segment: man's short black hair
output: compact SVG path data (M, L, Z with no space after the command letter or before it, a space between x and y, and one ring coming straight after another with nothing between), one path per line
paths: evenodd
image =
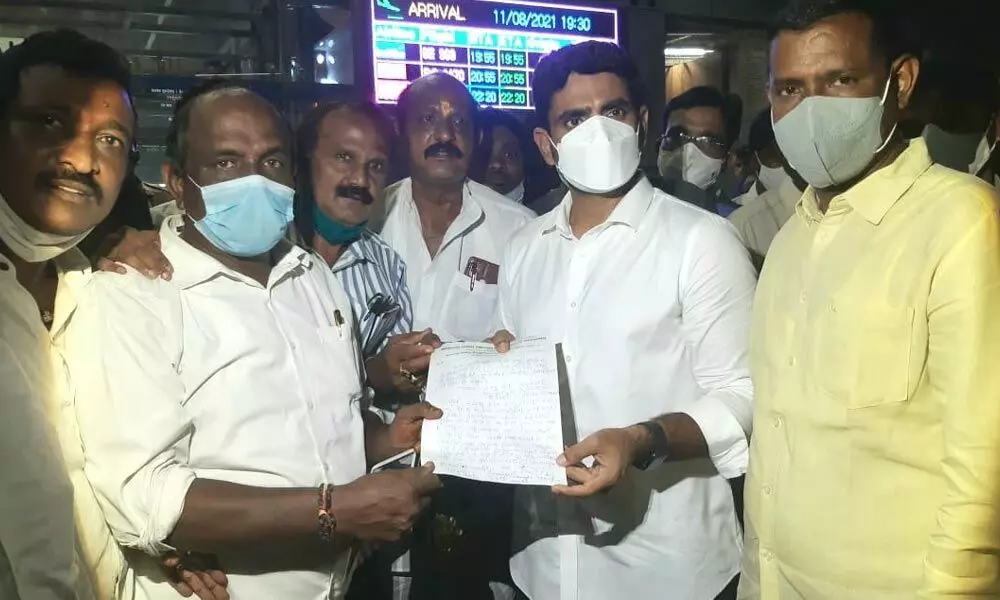
M840 15L854 13L865 15L872 23L872 51L881 54L889 64L901 55L914 52L914 40L909 36L911 23L896 14L903 10L899 3L894 5L886 0L793 0L777 14L768 34L771 41L783 31L805 31L824 19Z
M757 114L750 126L748 138L748 146L750 150L756 153L769 146L775 143L775 133L774 135L770 106Z
M131 77L129 63L122 54L105 44L72 30L61 29L37 33L27 38L23 42L0 55L0 118L5 117L9 107L20 94L20 74L28 68L40 65L55 65L75 76L114 82L127 92L131 102Z
M588 41L562 48L544 57L539 63L534 74L533 95L539 125L548 130L549 124L548 120L553 96L564 88L571 74L590 75L605 73L612 73L623 80L627 88L630 102L636 110L646 105L646 90L635 63L625 50L619 46L608 42Z
M213 92L224 91L241 91L252 93L248 88L237 82L222 77L213 77L202 82L185 92L180 99L176 102L166 139L166 157L175 168L182 170L187 157L188 148L187 137L192 110L196 100Z
M311 245L314 227L312 211L315 203L315 196L312 182L311 161L318 143L320 126L327 116L336 112L344 112L367 118L372 121L379 135L383 137L387 153L391 156L398 136L394 122L381 108L369 102L363 101L339 101L318 104L306 115L296 131L295 137L297 190L295 200L295 224L301 237L306 245Z
M729 111L729 102L719 89L707 86L697 86L682 93L670 100L666 107L663 117L664 128L669 121L670 116L674 111L705 107L718 108L723 118L723 123L727 124L727 115Z

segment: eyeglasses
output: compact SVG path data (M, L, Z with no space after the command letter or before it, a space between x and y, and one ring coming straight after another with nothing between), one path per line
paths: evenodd
M728 153L728 148L722 140L713 136L693 136L677 128L670 130L658 140L660 149L669 151L679 149L688 143L692 143L708 156L714 158L725 158Z

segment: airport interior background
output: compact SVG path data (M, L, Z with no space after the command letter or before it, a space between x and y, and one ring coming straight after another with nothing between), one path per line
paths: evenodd
M742 138L755 114L767 105L768 23L787 0L549 0L542 2L507 0L227 0L0 0L0 51L39 30L69 27L111 44L127 56L136 75L135 93L140 119L140 178L154 185L160 182L164 138L174 100L201 78L219 75L235 76L280 105L293 121L318 101L364 97L389 102L404 84L428 70L445 70L483 84L476 97L486 104L498 104L530 120L530 69L544 49L568 39L615 39L633 54L650 89L651 132L659 133L664 105L671 98L695 85L712 85L742 101ZM900 0L900 9L913 16L915 35L945 40L930 58L950 66L937 69L942 86L961 87L960 74L952 66L1000 60L988 18L975 18L991 0L960 0L927 4ZM652 134L644 160L656 162Z

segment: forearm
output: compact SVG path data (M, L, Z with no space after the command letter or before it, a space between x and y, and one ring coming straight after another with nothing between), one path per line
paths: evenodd
M212 553L228 547L259 544L263 545L284 544L338 553L346 549L353 540L343 536L336 536L332 545L322 542L319 535L318 504L318 490L311 488L261 488L205 479L197 479L191 484L184 501L184 509L169 539L170 544L182 550Z

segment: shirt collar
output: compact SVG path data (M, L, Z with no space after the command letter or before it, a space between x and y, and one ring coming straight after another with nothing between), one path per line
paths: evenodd
M621 200L604 222L592 231L598 232L614 225L624 225L630 228L633 232L637 231L652 202L654 188L647 178L642 177ZM569 221L572 204L572 194L568 191L562 202L554 211L554 222L552 226L543 230L542 235L557 231L565 238L574 238Z
M346 246L338 259L332 268L333 272L339 272L360 263L373 263L378 262L379 258L375 253L371 245L371 239L372 233L366 229L362 232L360 237Z
M184 224L184 215L173 215L165 219L160 229L161 250L175 268L171 281L183 289L191 288L206 282L220 275L259 288L259 283L225 266L219 261L196 249L181 238L180 229ZM313 265L313 256L307 251L282 239L272 252L282 253L281 258L271 270L268 287L275 285L287 274L299 267L308 268Z
M916 181L932 164L925 143L920 137L910 141L908 146L893 163L873 173L845 192L833 198L827 211L827 215L841 214L853 209L871 224L878 225L893 206L900 200ZM803 195L796 209L797 214L808 222L820 222L825 215L820 211L814 188L810 186Z
M459 213L449 227L438 251L439 255L451 242L462 237L475 228L482 222L485 216L485 210L480 202L476 199L473 184L467 179L463 187L463 202ZM422 226L420 222L419 214L412 193L412 179L408 178L401 184L395 203L403 202L405 206L400 206L407 209L418 234L422 237Z

